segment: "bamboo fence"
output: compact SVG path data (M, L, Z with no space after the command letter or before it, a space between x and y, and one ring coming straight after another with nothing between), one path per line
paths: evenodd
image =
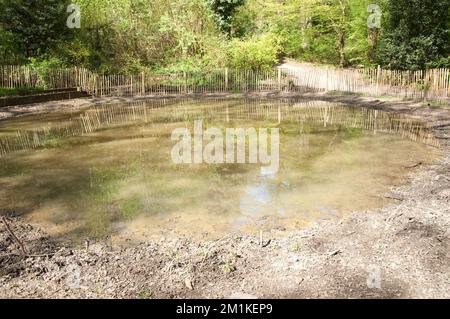
M108 96L138 96L200 94L217 93L274 92L294 92L298 93L313 92L329 92L333 91L368 95L373 96L394 96L417 100L426 100L450 103L450 69L435 69L423 71L406 71L384 70L379 67L375 69L340 69L315 67L303 68L279 68L265 71L225 69L206 72L184 72L168 74L156 74L148 72L132 75L100 75L83 68L73 68L46 70L24 66L0 66L0 87L12 88L25 87L40 87L48 89L55 89L77 87L95 96L101 97Z
M283 73L289 78L290 86L294 90L306 88L316 92L328 92L332 91L354 93L375 96L398 96L406 99L423 100L430 100L446 102L450 102L450 69L434 69L423 71L404 71L376 69L344 69L316 68L312 67L307 69L282 69Z

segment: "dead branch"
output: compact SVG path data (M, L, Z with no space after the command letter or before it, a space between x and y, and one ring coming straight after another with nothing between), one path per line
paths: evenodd
M420 166L424 163L423 162L419 162L413 165L408 166L404 166L405 169L409 169L416 168L419 166Z
M6 229L11 236L14 240L19 246L23 255L25 256L29 254L28 253L24 245L14 233L10 227L7 221L5 216L1 216L1 219Z
M404 201L405 199L403 198L391 195L385 195L384 197L388 199L390 199L400 201Z

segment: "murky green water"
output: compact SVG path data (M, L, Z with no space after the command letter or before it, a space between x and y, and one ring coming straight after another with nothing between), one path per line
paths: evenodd
M418 122L377 111L320 102L233 100L160 100L144 103L105 105L80 111L68 111L23 117L0 122L0 208L13 211L43 226L53 236L73 240L110 235L116 240L143 240L151 237L185 235L203 238L217 238L231 232L255 232L299 228L316 219L339 219L347 213L383 206L388 202L382 195L393 186L403 183L411 169L404 168L419 162L429 163L438 156L436 144L425 127ZM274 175L261 174L261 164L175 164L171 158L171 151L176 142L171 140L172 130L182 127L192 129L196 119L202 119L205 127L232 128L280 128L280 170Z

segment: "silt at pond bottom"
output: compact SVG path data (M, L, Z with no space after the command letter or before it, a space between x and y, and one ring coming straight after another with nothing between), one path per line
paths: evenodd
M417 163L430 164L440 156L437 144L426 125L418 121L375 110L317 101L278 100L216 99L201 100L183 99L105 105L74 111L62 111L11 119L0 123L0 206L40 225L53 237L76 242L89 237L102 238L109 235L115 242L136 241L173 236L187 236L202 239L215 239L231 233L257 234L261 231L286 231L301 228L319 219L333 219L337 222L349 213L361 212L386 205L390 202L384 195L392 187L406 182L406 177ZM266 164L254 163L180 163L173 160L173 148L179 141L173 139L173 132L182 129L191 134L193 153L196 125L201 120L203 133L212 128L226 136L226 129L268 129L268 142L273 128L279 132L279 162L277 171L265 170ZM250 143L247 139L246 160L250 155Z

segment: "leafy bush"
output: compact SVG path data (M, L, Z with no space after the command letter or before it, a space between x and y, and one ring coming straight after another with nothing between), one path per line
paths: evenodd
M42 92L42 89L38 88L18 87L20 88L1 88L0 86L0 97L13 96L22 96L36 94Z
M425 68L431 62L436 59L439 59L438 46L432 37L421 36L412 38L408 41L401 40L401 32L393 32L392 36L384 40L381 45L379 51L380 63L392 69L411 70L420 70Z
M387 8L389 12L386 28L387 32L381 44L379 52L380 64L387 66L393 69L409 69L416 70L423 69L435 61L440 61L440 59L448 55L450 48L449 16L450 12L450 0L444 0L440 1L428 0L413 1L405 0L389 0Z
M63 63L59 58L55 58L52 57L48 58L38 58L40 59L34 58L30 58L29 61L29 66L36 69L47 70L53 70L62 67Z
M192 56L170 60L164 65L155 67L155 71L162 73L198 72L224 68L227 60L227 47L225 46L225 42L218 39L211 38L205 43L206 49L202 55Z
M442 59L432 62L431 62L427 64L427 68L433 69L436 68L450 68L450 56L446 58L440 58Z
M64 60L60 61L66 65L82 67L95 67L91 61L91 59L95 54L91 48L85 43L79 39L75 39L72 41L62 42L58 47L52 54L59 57Z
M62 67L63 65L62 61L57 58L42 58L38 59L34 58L29 58L29 65L36 72L38 77L37 86L45 89L50 88L51 75L52 75L54 71Z
M247 39L248 40L235 39L231 41L228 47L228 65L233 68L258 70L271 68L279 62L279 58L283 51L280 43L282 41L281 37L270 34L265 34L261 36L257 36Z

